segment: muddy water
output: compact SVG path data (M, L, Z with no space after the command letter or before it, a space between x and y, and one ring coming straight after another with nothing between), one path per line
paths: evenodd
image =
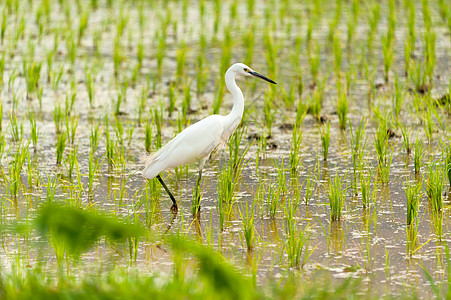
M30 187L24 166L21 189L17 201L10 200L5 186L1 189L3 197L3 221L26 220L30 212L47 199L47 178L59 177L55 199L81 206L93 205L103 211L113 212L125 218L138 214L158 238L170 232L183 232L215 248L247 272L256 271L258 282L285 276L290 270L283 247L286 239L286 217L284 209L298 188L304 196L306 186L299 186L311 175L317 188L307 205L301 202L296 211L296 220L300 228L307 228L313 253L301 271L306 277L324 273L335 278L358 277L369 281L369 289L397 291L406 286L428 286L423 270L427 270L437 283L443 282L445 265L444 248L450 241L449 185L445 187L445 209L438 218L432 211L426 196L421 196L418 235L413 255L409 253L406 223L406 200L402 184L407 180L421 180L426 174L428 161L441 157L440 140L450 133L438 128L430 145L425 143L426 150L422 174L416 178L413 174L413 156L403 152L400 128L391 128L399 135L390 140L394 152L389 183L385 185L375 181L370 185L375 199L368 209L362 209L360 197L348 192L342 221L331 222L326 187L330 178L340 174L349 185L351 176L350 132L339 130L336 112L336 86L332 70L333 54L327 46L328 13L314 31L314 37L321 49L321 77L326 79L322 115L331 120L331 145L327 163L322 160L318 122L310 115L306 116L302 128L301 161L297 184L293 187L290 172L286 170L287 195L282 199L274 219L266 214L267 199L256 206L255 221L256 239L253 252L247 251L243 236L239 208L251 205L257 195L259 180L277 186L277 165L289 166L291 130L281 129L282 125L295 122L295 111L286 108L279 97L275 102L271 146L263 151L259 150L259 142L246 137L256 134L263 137L264 124L262 114L266 83L238 80L245 94L249 116L245 121L246 131L240 145L241 153L252 143L244 158L247 163L243 170L231 219L220 231L218 207L218 178L228 159L227 147L215 154L204 169L200 220L194 220L191 213L191 197L197 174L195 165L168 172L166 181L180 204L180 212L173 221L170 211L171 200L161 191L160 195L145 195L146 183L140 174L144 152L144 128L137 124L139 99L142 87L147 84L147 77L155 74L155 29L158 25L157 15L166 10L158 5L152 9L146 7L149 16L142 39L146 50L142 70L135 86L128 87L119 118L124 126L124 164L111 168L105 158L105 130L115 138L113 110L119 89L115 83L112 58L115 29L111 24L105 26L100 45L99 54L95 54L92 42L94 32L119 13L119 9L100 8L91 14L87 32L81 43L75 66L70 66L66 56L65 43L61 42L53 65L64 66L64 73L56 92L45 79L48 71L44 63L40 84L43 88L42 108L36 100L25 100L25 80L20 73L10 89L5 85L21 67L21 63L28 44L27 40L19 40L19 52L6 61L3 91L3 129L9 126L8 112L12 109L12 94L18 95L19 103L18 117L23 126L23 136L28 140L30 129L26 111L36 112L40 136L33 171L39 171L38 183ZM350 112L348 116L355 128L363 115L367 122L365 128L367 145L364 160L376 175L377 159L373 144L376 127L371 104L379 105L382 110L391 108L392 86L379 85L370 101L368 96L369 84L362 69L358 69L350 94ZM76 83L77 94L73 114L80 117L75 142L78 147L78 177L68 178L66 165L56 166L55 150L56 138L53 113L56 103L61 102L63 107L72 77ZM183 27L180 22L177 35L172 31L168 36L163 75L147 98L144 119L153 118L151 109L167 105L168 83L174 80L176 65L176 44L182 35L190 50L187 56L187 76L194 78L194 60L199 46L200 26L194 23ZM188 123L192 123L210 114L219 76L218 72L222 50L213 41L208 49L207 82L206 92L198 96L193 92L192 108L198 112L188 116ZM31 238L3 236L3 265L11 265L11 255L19 252L31 266L44 257L50 269L57 263L52 252L43 254L31 246L45 243ZM451 48L449 35L437 17L437 62L431 97L439 97L444 94L450 79L449 52ZM138 250L137 267L144 272L169 272L172 264L171 252L151 241L142 241ZM114 265L128 266L127 250L102 243L82 258L85 269ZM296 77L290 65L294 35L287 38L282 24L274 34L279 45L277 82L287 90ZM373 54L361 53L359 47L343 50L343 70L359 63L352 58L368 61L375 71L375 84L383 82L382 54L379 39L375 37ZM129 6L129 21L122 47L126 59L121 67L124 77L130 76L132 66L136 60L136 40L138 36L138 10ZM102 131L99 147L95 155L101 163L95 179L94 195L88 195L88 158L90 150L89 134L94 123L100 123ZM401 119L411 129L411 141L417 137L426 141L422 125L411 104L414 95L406 93ZM258 30L253 68L265 74L267 64L263 53L261 24L264 7L256 6ZM396 34L394 72L403 74L404 19L400 18ZM84 83L84 65L98 64L95 80L94 108L90 108ZM37 28L28 24L29 36L36 44L36 58L45 62L45 52L53 43L53 35L44 35L40 41L32 39ZM307 52L304 46L299 56L305 88L303 102L312 91ZM170 118L165 112L162 132L163 145L174 135L179 111ZM9 153L2 156L2 164L6 173L17 145L8 142ZM366 40L367 25L362 18L357 27L355 41ZM243 61L244 47L238 41L234 47L233 61ZM227 94L220 110L223 115L230 110L232 101ZM231 32L236 37L248 27L245 21ZM386 31L386 20L382 16L379 28L379 35ZM110 129L103 127L104 114L110 114ZM64 22L57 10L51 15L57 24ZM174 18L181 15L180 8L173 4ZM449 128L449 115L439 112L443 120ZM205 34L214 41L210 26L206 26ZM127 129L134 128L131 140L127 143ZM188 9L190 17L197 16L198 10ZM32 16L35 8L30 8L23 13ZM339 23L339 29L346 33L346 24ZM306 24L302 22L298 30L306 32ZM214 21L209 14L205 21L211 25ZM409 80L401 76L401 81L408 87ZM67 145L65 159L73 146ZM184 96L179 91L178 105ZM7 138L11 139L10 130L6 130ZM259 154L258 171L255 163ZM147 216L151 205L152 217ZM420 55L422 47L414 51ZM138 205L144 198L146 205ZM418 27L423 25L419 16ZM221 20L226 25L228 17Z

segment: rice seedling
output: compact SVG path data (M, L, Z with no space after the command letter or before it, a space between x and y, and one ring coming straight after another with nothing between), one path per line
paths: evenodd
M156 133L155 146L158 150L161 146L162 142L162 135L163 115L163 111L164 110L155 108L153 111L154 119L153 118L156 128Z
M249 208L247 204L245 204L243 209L243 205L240 205L240 207L239 211L244 239L246 243L247 250L253 250L254 246L255 234L255 209L256 201L254 200Z
M205 60L205 55L206 50L204 50L206 47L206 39L204 35L202 35L201 38L201 49L197 57L196 64L196 93L198 96L205 92L207 81L207 71Z
M334 59L334 69L336 76L337 80L340 80L341 76L342 55L342 47L341 42L339 37L335 36L333 38Z
M413 59L413 55L414 45L411 45L415 43L410 39L407 39L404 44L404 57L405 73L406 75L410 74L410 66Z
M88 9L86 9L81 12L79 20L78 33L78 45L82 44L81 43L81 41L85 33L86 29L88 25L90 14L90 10Z
M75 64L76 56L77 58L78 47L76 39L76 35L74 31L68 28L65 32L65 43L67 56L70 62L71 67L73 68Z
M5 58L6 54L3 54L0 60L0 90L2 89L3 85L4 72L5 64Z
M62 77L64 70L64 64L61 64L59 69L58 70L56 74L52 72L53 75L52 80L52 87L54 91L57 91L58 87Z
M117 141L115 141L110 138L109 137L109 133L105 135L107 136L106 140L106 146L105 144L106 150L106 156L109 168L115 165L116 156L115 154L115 150L117 147Z
M302 131L295 126L293 129L291 142L290 153L290 157L289 161L290 165L290 169L292 174L297 174L297 172L300 162L301 157L300 156L300 147L302 139Z
M51 204L55 201L54 200L56 194L56 190L58 186L59 178L61 178L57 175L58 176L53 176L53 178L51 180L49 176L47 176L46 193L46 202L47 204Z
M421 94L425 94L429 89L430 88L426 82L427 76L426 78L425 66L424 61L419 61L411 60L409 64L409 78L413 85L414 85L415 91Z
M145 140L144 138L145 145L145 149L147 153L149 153L151 152L152 142L152 127L150 121L147 121L145 127Z
M232 51L233 41L231 35L231 27L230 25L224 28L224 38L222 44L222 56L220 62L220 68L221 80L227 70L227 68L230 66L232 57Z
M310 239L310 234L307 227L301 228L297 225L296 219L287 217L286 220L286 239L284 243L284 248L287 255L288 263L290 267L298 268L303 268L316 248L309 249Z
M95 124L91 127L91 131L89 139L90 139L90 143L91 153L93 153L93 154L97 151L100 141L101 130L99 127L99 123L93 123Z
M59 102L54 108L53 115L53 119L55 126L55 132L58 134L62 132L62 124L64 117L63 112L61 108L61 104Z
M23 123L18 124L17 116L16 112L9 113L11 138L13 142L20 142L22 139L23 127Z
M129 83L128 80L123 80L121 83L120 89L117 92L117 96L115 106L115 115L117 116L122 114L121 107L122 103L127 101L127 91Z
M72 179L72 176L74 172L75 167L78 166L77 153L78 155L78 145L74 147L69 152L67 159L68 166L67 169L67 173L69 178ZM93 153L92 151L91 153Z
M177 64L176 69L176 78L177 82L181 82L181 81L185 74L186 54L187 56L188 49L185 42L181 41L178 49L177 50L176 60Z
M90 70L89 71L87 67L85 67L85 82L86 88L88 95L89 103L90 107L93 107L94 103L94 90L95 90L93 82L92 73L92 69Z
M378 158L379 165L381 165L385 163L388 155L389 144L388 137L388 129L387 122L386 120L382 120L379 124L374 139L374 145Z
M393 0L388 1L389 7L388 24L388 28L387 35L382 37L382 44L384 63L385 82L387 83L389 79L389 73L393 61L394 49L394 34L396 25L395 8L395 1Z
M92 198L94 194L94 183L95 177L99 168L101 164L100 160L95 158L94 154L90 153L89 155L88 166L88 197Z
M336 221L342 219L342 212L345 204L346 194L348 186L345 184L344 186L344 177L341 177L337 174L332 181L328 184L327 189L327 193L329 201L329 205L331 210L330 216L332 221Z
M349 47L351 44L353 40L354 34L355 36L356 26L358 21L358 17L360 9L360 2L355 0L353 0L352 3L352 9L351 7L352 14L348 17L347 24L347 46Z
M235 168L231 164L227 164L221 171L219 175L217 190L218 194L218 203L219 225L220 230L223 231L225 226L232 216L233 210L233 206L236 200L235 191L238 187L241 176L241 172L243 168L244 164L243 158L240 158L240 164Z
M264 110L263 109L264 114L264 118L265 132L267 132L267 136L271 138L272 130L272 124L274 123L275 119L275 110L273 106L274 98L274 94L270 91L265 93Z
M336 29L339 22L341 18L342 10L342 3L341 1L337 1L336 4L333 19L332 17L329 23L329 27L328 40L331 41L332 41L337 34L336 35L337 30Z
M6 138L4 134L0 132L0 158L1 160L4 154L5 154L6 146Z
M252 64L253 60L254 53L255 39L255 33L256 29L254 23L253 25L249 27L244 37L244 43L246 46L245 64L250 65Z
M34 173L39 172L34 170L36 169L35 166L34 159L31 154L28 148L26 151L26 162L27 168L26 172L28 188L29 191L32 191L36 181L34 180L36 179ZM29 199L32 199L32 197L29 197Z
M39 84L42 62L36 62L34 59L34 45L30 45L30 51L29 58L23 61L23 73L26 81L27 95L27 99L31 99L33 93L35 93L38 89L38 84Z
M415 174L419 174L421 170L422 163L422 159L425 151L423 148L423 141L417 138L414 145L414 166Z
M382 164L379 164L379 172L380 170L381 179L384 184L388 184L389 182L389 177L392 163L394 151L394 144L392 147L387 149L386 155Z
M279 163L278 161L273 161L274 166L277 166L278 174L277 181L270 183L266 192L265 198L267 202L266 205L266 212L267 216L271 219L275 219L277 214L280 212L280 206L285 197L288 193L286 185L285 170L283 160Z
M451 186L451 147L448 143L448 146L445 146L444 149L444 162L446 172L449 182L450 188Z
M370 186L373 179L373 176L368 167L368 169L366 173L362 173L364 172L363 167L361 169L361 173L359 177L360 179L360 191L362 199L362 205L364 209L368 208L370 203Z
M443 212L442 210L438 211L434 210L431 213L432 225L432 229L436 239L439 241L437 242L442 242L444 230L443 232Z
M413 223L418 224L417 221L419 205L419 201L421 196L421 185L417 183L412 183L409 181L405 181L404 184L404 190L407 200L407 225L409 226L415 224Z
M118 145L119 147L120 145L120 150L123 150L124 148L124 127L122 122L121 119L116 116L115 115L114 130L117 139Z
M57 136L56 151L56 165L60 165L63 159L63 155L66 147L67 136L66 132L62 132Z
M268 73L270 77L276 78L276 58L278 55L278 47L276 43L274 42L273 37L271 33L271 30L266 30L264 36L264 42L266 50L266 60L268 67Z
M312 79L313 82L312 85L315 86L318 84L318 77L320 65L320 52L319 47L316 43L312 48L314 48L313 50L309 51L309 62Z
M402 137L402 141L405 152L406 150L407 155L410 155L411 151L410 132L411 134L412 129L407 130L406 126L401 124L400 126Z
M313 175L307 169L307 177L302 185L306 187L305 188L304 203L307 205L315 191L316 187L314 175Z
M345 130L346 128L348 109L349 105L348 101L348 97L346 93L342 91L338 93L337 106L337 112L339 120L339 126L341 130Z
M288 92L284 89L282 89L282 98L286 108L289 109L291 109L294 105L295 99L295 85L293 81Z
M297 128L301 128L302 126L303 121L307 113L308 109L308 104L303 101L302 98L303 97L300 97L296 108L296 114L295 127Z
M327 125L323 125L320 129L321 147L322 145L323 160L326 161L327 161L329 151L330 139L330 122L327 122Z
M19 147L9 164L7 180L10 192L11 198L16 202L19 195L19 190L22 182L21 178L21 174L23 166L26 160L28 148L25 145L19 144Z
M148 94L149 90L149 85L148 83L145 85L143 85L139 99L138 110L138 115L137 119L138 123L138 125L140 128L142 124L143 114L146 107Z
M308 98L308 112L314 117L318 120L320 120L321 116L322 103L323 97L323 92L321 87L318 87L320 88L314 90L312 95Z
M442 210L443 206L443 191L445 183L445 169L443 165L435 161L430 164L428 169L427 184L427 192L428 198L431 204L433 209L437 212Z
M34 153L38 152L37 151L37 148L39 136L39 130L36 123L36 118L34 114L33 113L29 113L28 116L30 124L31 133L30 134L32 142L34 149ZM0 121L1 123L1 119Z
M415 25L416 23L416 18L415 3L413 2L408 2L406 1L405 3L407 7L408 11L407 16L407 20L408 38L409 44L410 42L412 46L411 49L415 49L416 33Z
M418 231L419 225L415 223L412 223L412 224L406 227L407 237L407 247L406 252L411 258L420 248L421 250L422 245L419 245L419 240Z
M0 33L0 37L1 43L3 46L6 31L8 23L7 24L8 16L8 12L5 8L3 11L1 24Z
M370 52L371 51L374 38L374 36L376 33L376 29L378 24L380 20L380 4L376 2L370 11L370 14L368 20L370 30L369 31L368 35L367 44L368 52Z
M423 122L423 128L426 135L429 143L432 141L433 133L435 129L435 125L432 119L432 105L429 101L428 105L428 109L425 110L424 109L422 118Z
M2 125L3 121L3 103L0 99L0 133L4 132L3 131L3 123Z
M185 119L187 115L192 112L191 105L191 99L192 101L191 92L191 88L189 83L186 83L183 90L184 90L184 98L182 104L182 110L183 114L185 117Z
M385 72L384 78L386 83L388 83L389 79L389 71L390 71L393 60L393 52L394 54L393 45L393 39L390 33L387 33L387 36L383 36L382 39L384 62L384 74Z
M72 146L75 142L75 137L78 125L79 120L79 116L73 117L69 117L67 114L66 117L66 131L68 140Z
M354 195L357 195L357 184L359 180L358 175L362 169L362 163L366 141L361 140L365 134L365 125L363 117L359 123L359 127L356 130L354 135L351 122L349 120L349 124L351 136L350 144L351 146L351 156L353 171L351 179L351 185Z
M239 126L235 132L232 135L229 140L228 146L229 150L229 163L233 166L235 167L239 165L240 161L240 156L245 156L249 150L251 144L245 148L245 150L240 153L240 145L244 135L246 134L247 130L247 126L243 125L244 126Z
M224 92L225 84L223 80L219 80L219 84L218 82L216 88L217 92L213 103L213 114L218 114L219 112L220 107L221 107L224 95Z
M127 145L129 148L131 144L133 139L133 135L135 130L135 124L131 124L131 125L127 127L126 133L126 137Z
M394 117L398 120L401 110L403 106L404 98L403 91L404 89L399 81L399 77L395 74L395 82L394 86L395 88L395 92L392 98Z

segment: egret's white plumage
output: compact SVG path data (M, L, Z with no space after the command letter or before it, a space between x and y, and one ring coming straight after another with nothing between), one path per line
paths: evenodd
M225 79L226 85L234 100L232 111L227 116L217 115L212 115L188 127L181 132L163 147L150 156L143 171L143 177L150 179L154 178L163 171L182 165L201 160L200 169L202 169L206 159L213 150L225 143L238 126L242 118L244 107L244 98L241 90L237 85L235 79L237 75L252 76L258 77L275 84L275 82L259 74L244 64L240 63L236 63L229 68L225 75Z

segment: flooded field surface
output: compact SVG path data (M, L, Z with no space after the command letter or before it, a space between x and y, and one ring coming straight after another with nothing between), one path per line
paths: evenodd
M44 277L76 281L88 274L103 277L118 269L125 274L158 275L161 282L185 279L203 273L202 257L207 250L267 296L281 299L283 293L264 291L268 283L293 292L284 297L302 297L319 277L332 287L350 283L346 296L445 298L450 295L451 153L451 5L447 0L427 1L321 1L126 1L10 0L0 3L0 160L1 230L0 275L7 286L31 270L42 272ZM205 165L197 193L198 164L183 165L160 174L179 204L177 213L171 211L172 202L157 179L146 180L142 174L147 156L162 147L186 127L212 114L227 115L234 102L224 82L225 71L237 61L276 81L277 85L241 76L236 80L245 97L243 120L226 144L214 151ZM177 250L185 242L193 245L188 254ZM0 287L0 297L14 295L8 288Z

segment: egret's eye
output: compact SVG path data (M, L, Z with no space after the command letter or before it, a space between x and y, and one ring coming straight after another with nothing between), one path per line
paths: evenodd
M249 69L248 68L244 68L244 72L249 72Z

